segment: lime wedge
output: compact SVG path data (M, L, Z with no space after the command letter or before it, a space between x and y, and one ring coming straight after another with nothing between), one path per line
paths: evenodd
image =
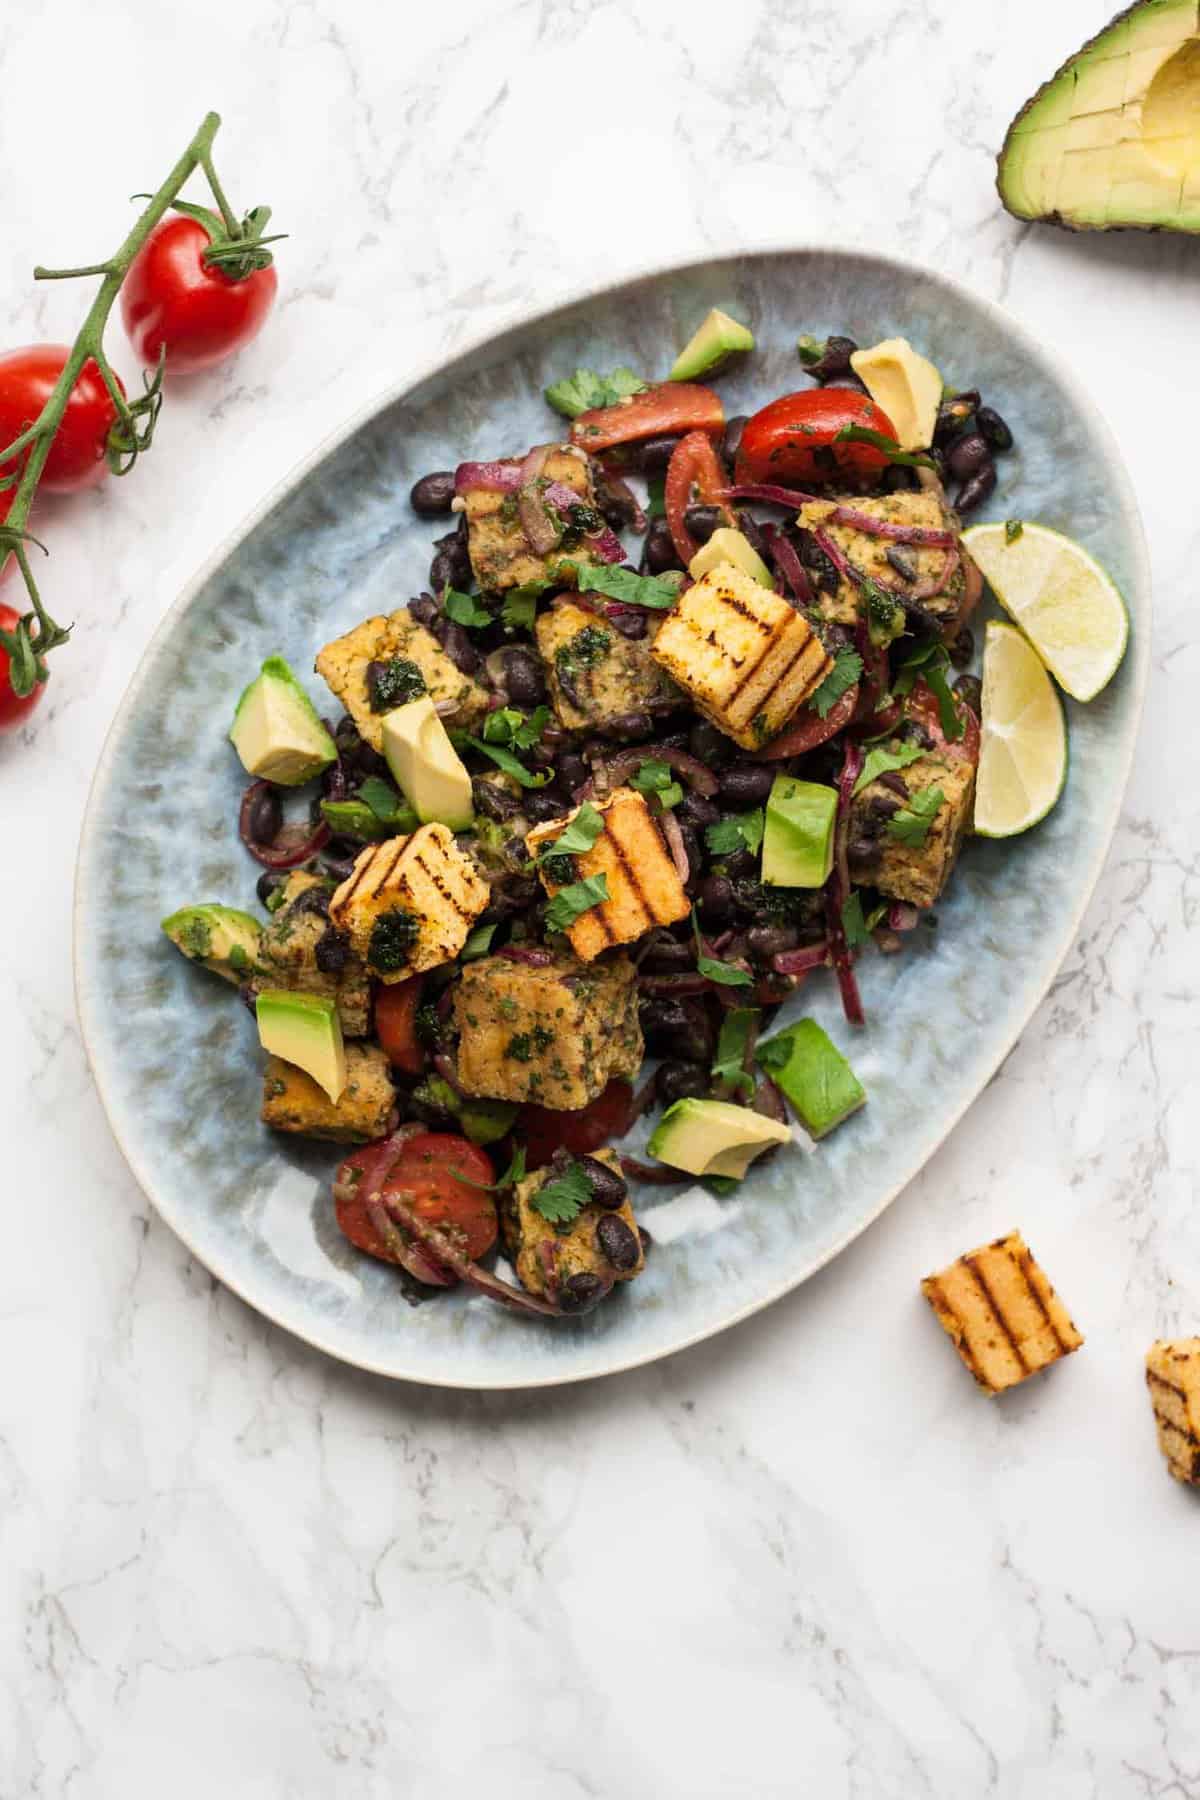
M1128 640L1128 615L1119 591L1107 573L1082 546L1062 534L1035 523L1025 523L1011 537L1003 522L971 526L962 539L1003 608L1023 631L1064 690L1077 701L1090 701L1107 684L1121 662Z
M1067 739L1062 704L1036 652L1026 638L1012 626L994 621L987 623L983 665L982 740L974 809L974 830L984 837L1008 837L1028 830L1051 810L1063 788L1067 766Z

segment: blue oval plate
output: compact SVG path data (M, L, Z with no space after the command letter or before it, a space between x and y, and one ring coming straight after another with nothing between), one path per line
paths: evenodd
M726 1328L798 1285L860 1233L912 1178L989 1079L1034 1011L1073 939L1114 829L1134 742L1148 662L1150 584L1136 501L1109 432L1092 402L1009 316L941 277L872 255L803 249L699 263L626 282L502 331L387 398L302 466L176 602L147 651L110 732L89 801L77 871L75 957L80 1018L95 1077L117 1139L146 1194L194 1254L254 1308L334 1356L384 1374L450 1387L497 1388L570 1382L642 1364ZM905 334L958 386L977 385L1012 423L1018 450L1002 460L989 516L1036 518L1083 541L1113 574L1132 611L1132 643L1116 680L1087 709L1068 703L1072 766L1063 799L1045 822L1021 839L969 842L934 931L920 931L898 957L867 956L859 972L870 1023L856 1035L843 1024L833 979L812 979L793 1008L816 1016L849 1053L870 1094L868 1107L813 1153L787 1149L722 1202L700 1189L645 1190L635 1199L657 1242L644 1277L584 1319L544 1325L461 1291L410 1307L391 1270L356 1253L337 1233L328 1191L337 1148L273 1136L258 1123L260 1057L252 1022L228 986L187 965L159 933L161 916L191 900L252 904L257 868L239 846L234 822L244 775L224 736L235 697L266 654L282 652L302 674L322 644L369 614L398 606L425 584L433 530L406 503L411 481L428 470L514 451L551 434L541 389L580 365L663 370L713 304L750 323L761 349L720 387L731 416L804 384L794 350L798 332L847 332L862 343Z

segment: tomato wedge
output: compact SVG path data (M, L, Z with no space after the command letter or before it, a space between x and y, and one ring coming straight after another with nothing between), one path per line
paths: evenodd
M426 1066L426 1053L416 1034L415 1023L424 985L422 976L415 976L401 982L382 986L376 995L374 1013L376 1035L390 1063L407 1074L420 1074Z
M718 435L725 426L724 408L717 394L702 385L669 382L656 385L613 406L582 412L571 426L571 441L593 454L619 445L653 437L699 431Z
M418 1214L454 1237L468 1257L476 1261L495 1244L498 1226L490 1188L496 1179L493 1163L484 1151L458 1135L422 1131L401 1144L382 1185L382 1198L399 1191ZM369 1179L377 1174L381 1144L371 1144L353 1151L341 1164L335 1182L337 1224L351 1243L371 1255L388 1262L400 1260L415 1278L429 1285L453 1285L454 1279L414 1244L402 1259L395 1258L379 1238L360 1195Z
M887 454L871 444L836 441L838 433L847 426L862 426L894 440L897 432L890 418L870 397L855 390L829 387L809 389L777 399L752 416L744 429L736 461L736 484L767 482L782 485L828 482L840 478L876 478L888 464Z
M631 1085L625 1080L613 1080L586 1108L560 1112L531 1102L522 1106L514 1126L514 1138L525 1147L527 1167L532 1170L541 1168L550 1161L556 1149L562 1147L576 1155L588 1154L626 1132L630 1126Z
M956 711L965 728L962 736L956 740L948 740L942 729L938 698L924 679L918 679L904 702L904 716L917 721L928 731L933 740L933 747L939 754L977 764L979 759L981 736L980 723L973 710L959 695L952 690Z
M734 516L727 505L715 498L729 483L709 437L699 429L682 438L671 455L664 483L664 507L676 551L686 567L700 547L687 528L685 518L687 507L697 501L720 504L728 525L735 525Z
M859 685L855 684L843 694L824 718L812 710L803 710L784 730L780 735L756 753L761 760L767 761L800 755L815 748L834 736L848 724L853 716L859 693Z

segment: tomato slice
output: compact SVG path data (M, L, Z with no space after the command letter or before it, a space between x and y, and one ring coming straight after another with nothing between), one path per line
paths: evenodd
M847 477L875 478L889 465L886 453L870 444L835 441L840 430L850 425L868 428L895 440L896 431L892 421L870 397L853 389L813 388L779 398L753 415L744 429L736 462L736 483L821 483Z
M612 1080L596 1099L582 1109L559 1111L533 1103L522 1106L514 1126L514 1138L525 1147L527 1167L532 1170L541 1168L550 1161L556 1149L562 1147L575 1155L588 1154L625 1133L629 1129L632 1088L626 1080Z
M381 986L375 998L374 1017L376 1035L391 1064L406 1073L417 1075L425 1069L427 1055L416 1034L415 1023L424 985L422 976L418 975L401 982Z
M725 416L721 399L709 388L695 384L663 382L615 405L580 413L571 427L571 441L593 454L618 445L664 435L676 435L698 430L715 435L724 430Z
M710 440L703 431L693 431L680 440L671 456L664 483L664 506L676 551L686 566L701 548L686 527L685 516L687 507L697 501L720 504L728 525L736 522L729 507L715 498L729 483Z
M495 1168L486 1153L461 1136L422 1131L401 1145L383 1182L382 1195L398 1191L418 1214L454 1237L471 1260L478 1260L497 1241L497 1217L490 1189L495 1180ZM429 1285L453 1285L454 1279L419 1247L411 1244L403 1258L394 1257L376 1232L360 1194L368 1180L377 1173L381 1145L377 1143L354 1150L340 1165L334 1188L342 1191L334 1203L338 1225L351 1244L383 1261L400 1261L415 1278Z
M827 741L845 728L853 716L859 693L859 687L856 683L837 701L824 718L812 710L804 711L778 736L757 753L761 760L773 760L800 755Z

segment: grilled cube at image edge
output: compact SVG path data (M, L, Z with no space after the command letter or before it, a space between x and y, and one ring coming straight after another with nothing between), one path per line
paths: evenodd
M687 590L661 625L650 654L716 726L744 748L755 749L772 739L831 670L832 661L807 621L785 599L769 591L730 564L720 564Z
M654 661L649 650L660 621L648 619L646 639L629 640L600 616L570 602L559 602L539 614L535 628L537 646L546 668L551 701L559 723L567 729L580 729L598 725L667 700L682 702L684 698Z
M263 1078L262 1122L275 1130L343 1142L369 1142L386 1134L396 1097L385 1053L375 1044L348 1044L345 1049L347 1083L337 1102L332 1102L320 1086L302 1070L273 1055L268 1058Z
M634 1279L646 1264L636 1220L627 1196L619 1208L606 1209L594 1203L583 1206L569 1226L555 1226L532 1205L535 1195L557 1173L550 1165L519 1182L505 1198L500 1210L500 1224L506 1251L524 1288L533 1293L556 1301L565 1283L577 1275L594 1275L608 1285ZM620 1157L611 1149L599 1149L591 1154L620 1176Z
M260 957L264 970L247 984L252 995L266 989L282 988L332 998L336 1003L344 1036L364 1037L371 1028L370 984L366 966L333 925L328 912L334 885L321 877L297 869L289 873L279 891L279 901L260 937Z
M463 497L468 525L468 547L474 573L481 588L493 593L532 583L544 583L552 577L559 562L567 556L586 561L587 554L571 547L569 538L544 558L532 551L520 524L517 494L488 489L471 489ZM567 447L550 450L541 474L547 484L557 483L574 490L582 504L594 509L595 498L589 465L582 454Z
M958 533L958 520L935 493L924 491L904 491L874 499L852 497L809 502L800 511L797 522L807 530L821 529L848 560L870 578L888 586L902 599L906 588L916 593L944 570L948 553L943 548L896 543L846 525L829 525L828 518L839 505L846 505L883 522ZM839 575L837 588L832 594L816 582L816 611L827 621L853 627L861 608L861 595L855 583ZM942 592L913 602L932 619L944 623L956 616L962 605L965 586L965 564L960 556Z
M975 781L975 765L965 758L929 756L869 783L851 802L849 825L850 874L853 881L875 887L884 896L928 908L939 898L952 872L971 820ZM894 831L892 823L916 795L938 788L944 799L928 823L922 842L906 841ZM902 783L908 795L900 793Z
M569 857L570 870L557 871L554 860L540 864L539 875L549 896L575 881L602 874L606 879L608 898L584 913L565 932L577 954L587 962L615 945L631 942L655 925L671 924L687 916L689 903L672 856L643 796L630 788L618 788L603 801L592 802L605 827L590 849ZM578 809L566 818L538 826L525 837L532 859L547 851L575 817Z
M1154 1342L1146 1358L1146 1377L1154 1412L1159 1444L1172 1477L1187 1484L1200 1485L1200 1337Z
M645 1053L638 1015L635 968L625 955L591 966L564 952L545 966L528 965L500 956L482 958L467 965L454 990L453 1017L459 1036L456 1076L463 1093L517 1102L534 1101L557 1110L579 1110L598 1096L612 1078L634 1076Z
M448 728L474 731L488 712L488 693L476 680L460 671L429 630L402 608L389 616L375 615L320 650L314 666L354 721L363 740L377 752L382 752L382 720L388 710L427 693L438 706L454 707L443 715ZM384 664L389 670L376 712L366 673L372 663Z
M387 984L450 961L462 949L472 925L488 903L489 887L470 859L458 849L447 826L431 822L410 835L367 847L360 853L348 878L337 888L330 903L330 918L349 935L352 947L374 975Z
M925 1296L980 1388L993 1395L1013 1386L1080 1347L1084 1340L1040 1267L1017 1231L968 1253L921 1284Z

